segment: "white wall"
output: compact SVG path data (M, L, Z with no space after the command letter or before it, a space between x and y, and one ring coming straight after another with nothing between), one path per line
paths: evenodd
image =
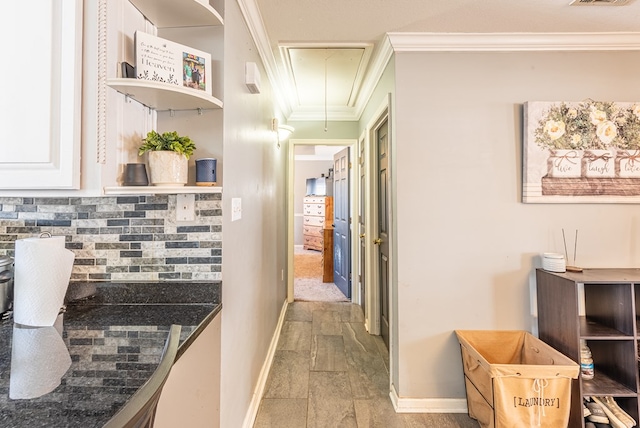
M521 204L523 102L533 100L556 101L579 101L587 98L616 101L640 101L637 70L640 66L640 56L635 52L532 52L528 53L397 53L395 60L396 83L395 102L395 192L397 199L397 266L398 322L399 396L422 398L463 398L465 394L458 343L454 333L455 329L532 329L530 286L533 270L539 263L536 255L546 251L564 252L561 229L581 232L576 264L586 267L640 267L639 230L640 213L636 204Z
M282 307L286 298L286 285L281 276L282 269L286 271L286 238L285 181L287 144L277 149L275 135L270 131L272 118L277 117L272 90L266 77L262 78L261 95L250 94L244 82L245 61L261 62L235 1L226 1L224 55L224 136L223 249L222 336L221 427L241 427L252 397ZM242 219L231 222L231 198L242 198ZM265 70L261 69L262 76L266 76Z

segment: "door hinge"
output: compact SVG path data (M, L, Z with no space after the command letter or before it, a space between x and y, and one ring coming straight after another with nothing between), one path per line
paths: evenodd
M353 168L352 167L352 163L350 160L349 165L349 169Z

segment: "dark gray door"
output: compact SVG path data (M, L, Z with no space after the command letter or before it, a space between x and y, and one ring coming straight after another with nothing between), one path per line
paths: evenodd
M385 119L375 131L377 166L377 173L378 179L377 188L378 223L377 228L378 236L373 242L378 246L378 268L380 303L380 329L383 340L389 350L389 238L389 209L390 207L388 185L389 180L388 171L389 156L388 137L388 119Z
M365 281L366 254L365 217L365 205L366 201L365 192L365 182L366 178L365 161L364 162L365 156L364 152L365 148L365 141L361 140L359 143L359 155L358 159L360 168L359 187L359 193L360 197L358 215L358 230L360 241L360 253L359 260L360 258L358 277L358 281L360 293L360 303L363 313L366 319L366 304Z
M333 255L334 259L334 282L346 297L351 298L350 269L350 246L349 225L350 221L349 204L349 148L345 148L334 155L334 192L333 196L334 200L334 226L333 239L334 251Z

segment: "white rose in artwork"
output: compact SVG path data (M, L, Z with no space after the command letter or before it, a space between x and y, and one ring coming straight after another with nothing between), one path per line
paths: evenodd
M596 134L600 141L607 145L611 143L612 141L618 134L616 126L612 121L605 121L597 125L596 130Z
M561 137L565 134L565 123L561 121L556 121L550 120L545 123L544 132L548 135L551 140L556 140Z
M567 117L570 119L575 119L577 116L577 110L574 108L570 108L567 113Z
M640 119L640 104L635 104L637 105L634 105L632 110L634 115L639 119Z
M580 135L578 134L573 134L571 138L571 145L574 147L579 147L582 139Z
M592 107L590 114L590 120L593 125L598 125L606 121L607 121L606 113L605 112L601 110L597 110L596 108Z

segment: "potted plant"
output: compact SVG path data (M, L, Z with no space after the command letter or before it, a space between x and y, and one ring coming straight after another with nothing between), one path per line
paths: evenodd
M147 135L139 149L140 156L148 152L148 161L150 172L150 179L152 184L156 186L184 186L188 180L188 159L193 153L196 147L192 140L187 136L179 136L177 132L173 131L160 134L155 131L150 131Z

